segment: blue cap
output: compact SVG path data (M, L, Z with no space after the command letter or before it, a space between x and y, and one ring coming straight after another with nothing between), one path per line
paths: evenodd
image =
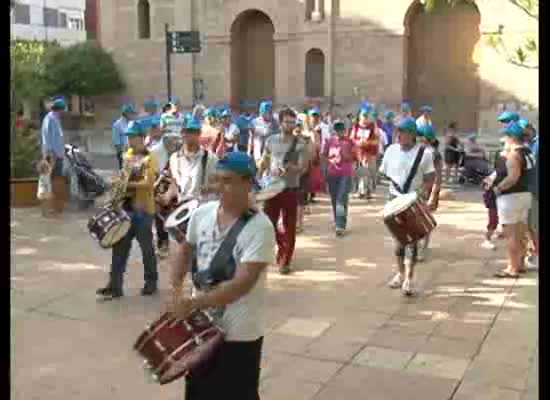
M432 108L432 107L428 105L424 105L419 108L419 111L423 113L427 112L431 113L433 109Z
M500 133L504 135L509 136L516 138L521 138L523 135L523 130L519 124L518 122L511 122L506 125L500 130Z
M386 111L384 115L385 119L390 119L395 117L395 113L391 111Z
M345 129L345 125L344 121L340 120L336 120L335 122L334 120L333 126L334 130L341 130Z
M313 115L320 116L321 114L321 112L319 108L317 107L315 107L308 110L308 116L315 116Z
M232 115L230 111L226 108L225 107L222 111L221 109L220 116L222 118L227 117L231 117Z
M52 107L63 109L67 108L66 107L66 103L64 99L65 98L57 98L53 100Z
M216 109L211 107L212 108L208 108L203 112L204 117L212 117L216 118L217 117L217 113Z
M377 110L372 110L374 111L371 111L370 115L374 118L376 118L374 119L378 118L379 114Z
M252 177L256 175L256 166L254 160L247 153L238 151L233 151L235 152L226 153L224 157L219 160L216 164L216 168L231 171L241 175L248 176Z
M188 131L200 131L202 127L201 122L195 119L190 119L184 124L183 129L183 130Z
M150 123L151 127L159 127L161 121L160 116L156 115L150 117Z
M419 127L417 127L417 135L425 138L430 141L434 141L436 138L436 134L431 124L424 124Z
M235 123L240 130L250 129L251 120L253 119L244 114L242 114L236 119Z
M121 109L121 113L126 114L132 113L136 113L136 109L135 109L134 105L127 103L129 104L126 104L122 105Z
M361 108L359 112L360 115L369 115L371 109L369 105L368 104L364 104Z
M411 110L411 106L409 102L403 101L400 108L401 110L401 112L410 112Z
M417 131L417 127L416 122L413 118L407 117L399 120L396 127L399 130L417 134L416 133Z
M513 121L517 122L520 118L519 114L517 112L509 111L503 111L498 117L498 121L501 122L505 123Z
M271 101L262 101L259 107L259 112L260 114L264 114L269 112L273 110L272 109L273 106Z
M130 121L127 128L126 132L126 136L145 136L147 132L147 128L141 123L138 121Z
M155 108L155 109L159 107L160 104L159 103L155 98L150 98L144 101L144 108L148 109Z
M517 120L518 125L523 129L526 129L530 124L528 120L524 118Z

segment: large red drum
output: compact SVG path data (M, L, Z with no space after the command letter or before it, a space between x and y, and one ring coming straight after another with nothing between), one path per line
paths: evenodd
M384 222L394 238L402 245L408 245L414 243L427 236L437 225L435 219L422 201L418 197L415 192L396 197L385 206L383 213Z
M164 314L141 334L134 345L134 349L145 359L144 366L151 374L153 379L162 385L166 384L186 375L191 371L206 363L224 341L224 334L221 329L214 325L209 315L201 311L195 311L187 320L178 320L168 313Z

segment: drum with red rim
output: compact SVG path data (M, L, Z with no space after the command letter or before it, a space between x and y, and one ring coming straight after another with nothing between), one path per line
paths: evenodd
M224 332L214 324L211 317L207 313L200 311L195 311L187 320L178 320L171 314L165 313L142 333L134 344L134 348L144 360L144 366L152 376L154 380L162 385L172 382L206 363L224 341Z

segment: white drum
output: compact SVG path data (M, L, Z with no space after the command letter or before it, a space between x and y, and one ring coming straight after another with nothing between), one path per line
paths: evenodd
M199 200L195 199L186 199L181 202L178 205L172 213L171 212L165 221L165 228L171 237L179 243L181 243L185 241L186 232L188 223L193 212L199 205Z

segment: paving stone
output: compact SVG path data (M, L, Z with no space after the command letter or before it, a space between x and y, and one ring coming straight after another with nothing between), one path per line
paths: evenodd
M490 326L486 324L477 324L450 320L452 321L442 321L434 331L434 335L450 338L481 342L489 330Z
M352 363L364 366L400 370L405 369L406 366L412 358L414 354L413 352L404 352L385 348L381 348L368 346L364 349L353 359Z
M316 359L329 360L339 362L348 362L357 354L364 345L362 341L356 341L352 338L323 335L319 338L308 345L303 354Z
M490 361L475 359L469 367L464 375L463 383L474 384L484 386L493 386L521 391L525 389L527 376L528 372L526 368L520 366L507 364L498 363Z
M396 332L390 329L382 328L374 333L368 342L369 346L390 348L395 350L416 352L420 347L424 345L428 337L427 335L422 335L412 334L403 330L403 332Z
M454 400L520 400L521 396L521 392L515 390L503 388L495 386L485 386L477 384L463 383L459 387L453 399Z
M451 339L432 335L418 350L420 353L433 354L457 358L472 359L479 349L482 343L478 341L474 341Z
M260 387L260 395L262 399L271 400L278 400L299 399L308 400L313 399L315 395L321 388L321 384L301 381L289 379L285 377L280 377L276 378L268 378L264 381L262 383Z
M309 319L290 318L284 323L282 325L275 329L275 333L282 334L299 336L312 338L319 337L331 325L329 321L322 321L313 319Z
M451 379L460 380L464 374L471 360L465 359L455 358L433 354L429 354L417 353L407 366L407 371L415 372L423 374L437 376Z
M280 354L272 357L271 362L270 371L265 375L266 379L273 378L285 378L293 380L314 383L323 384L329 381L342 366L343 364L335 362L303 357L298 355Z

